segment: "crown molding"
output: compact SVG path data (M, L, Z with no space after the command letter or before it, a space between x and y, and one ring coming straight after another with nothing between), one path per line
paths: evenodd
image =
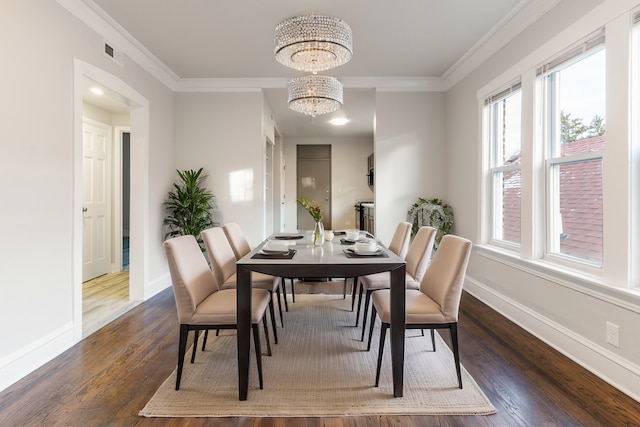
M175 92L249 92L262 89L273 88L287 88L288 78L186 78L177 80L174 88ZM338 77L344 88L355 89L374 89L384 92L434 92L443 91L443 80L439 78L407 77Z
M156 57L119 24L91 0L56 0L60 5L98 34L117 51L121 52L173 91L179 76Z
M173 91L180 92L248 92L268 88L285 88L288 78L181 78L148 50L92 0L56 0L59 4L101 36L117 50L121 52ZM382 92L442 92L448 90L464 78L547 12L558 4L561 0L521 0L515 8L499 22L462 57L440 77L347 77L339 78L345 88L373 88Z
M562 0L521 0L519 4L508 14L504 17L464 55L448 70L442 75L443 83L443 90L448 90L463 79L506 45L550 10L554 8Z

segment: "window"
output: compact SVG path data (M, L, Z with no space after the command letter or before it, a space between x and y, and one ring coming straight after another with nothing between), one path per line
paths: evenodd
M575 49L547 64L538 71L543 95L543 138L545 146L547 254L596 266L602 266L603 236L603 214L602 165L605 148L605 60L604 35L600 33Z
M491 195L491 215L492 219L491 232L492 240L514 245L520 245L521 221L521 96L520 82L485 99L485 108L488 124L490 147L490 170L492 182Z

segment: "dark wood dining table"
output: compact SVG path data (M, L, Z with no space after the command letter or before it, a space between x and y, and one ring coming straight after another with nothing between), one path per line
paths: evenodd
M343 236L336 235L332 241L315 246L310 241L310 234L302 232L298 235L277 234L264 241L251 252L237 261L237 339L239 400L247 400L248 396L251 323L251 272L258 272L284 278L319 277L357 277L386 271L390 271L391 291L391 314L390 339L392 363L393 391L394 397L403 397L403 389L405 321L405 277L406 265L404 260L383 246L379 245L384 255L380 256L354 256L348 257L344 250L349 248L350 244L342 243ZM278 256L265 256L262 248L268 241L276 241L283 244L283 240L296 252L291 259L283 259ZM304 238L293 239L300 236Z

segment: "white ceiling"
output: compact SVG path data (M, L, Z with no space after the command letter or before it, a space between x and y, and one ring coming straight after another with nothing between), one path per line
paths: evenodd
M463 68L465 61L482 51L489 41L502 31L501 43L485 54L493 53L557 1L540 0L245 0L82 0L129 40L138 45L168 70L179 83L195 79L200 83L224 79L243 79L255 87L261 81L268 81L264 88L267 101L272 109L280 131L285 136L369 136L373 134L375 82L412 80L442 82ZM353 59L348 63L325 73L343 80L345 88L343 109L331 115L312 118L290 111L286 106L285 79L302 74L278 63L273 56L273 34L276 24L289 17L311 13L335 16L345 20L353 30ZM345 116L352 120L348 125L337 128L325 124L332 116ZM529 19L520 17L527 12Z

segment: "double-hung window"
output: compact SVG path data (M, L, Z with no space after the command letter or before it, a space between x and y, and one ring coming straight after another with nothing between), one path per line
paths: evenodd
M485 99L486 121L488 125L490 146L491 202L491 240L512 246L520 244L521 226L521 106L522 98L520 81L499 92Z
M605 60L604 33L599 33L570 51L546 64L538 70L543 97L542 120L542 138L545 150L546 212L546 254L551 257L598 267L602 266L603 240L603 158L605 150Z

